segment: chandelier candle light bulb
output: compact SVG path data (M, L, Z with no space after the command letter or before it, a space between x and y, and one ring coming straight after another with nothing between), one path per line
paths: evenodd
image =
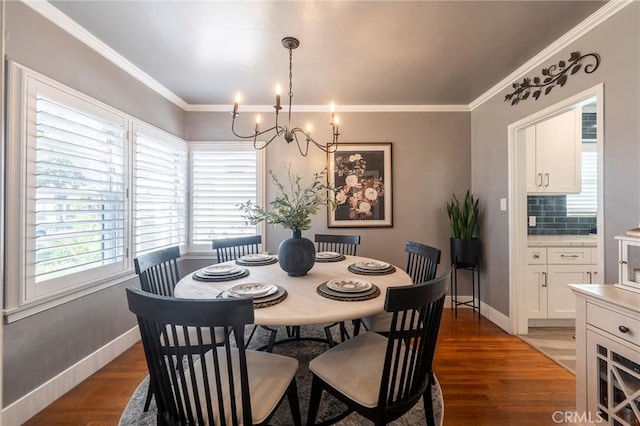
M310 142L321 150L328 153L332 153L337 150L339 137L338 126L338 119L335 115L335 105L332 101L330 107L332 134L332 141L322 144L314 140L311 136L311 127L308 125L306 131L299 127L292 127L291 123L293 90L292 80L293 76L292 51L298 47L300 43L295 37L286 37L282 39L282 44L289 52L289 89L288 120L286 125L279 125L278 120L279 112L282 108L281 103L281 93L282 89L279 82L275 88L276 97L275 112L275 125L263 131L259 130L260 118L256 117L255 132L251 135L241 135L236 132L235 127L235 122L239 114L240 93L237 93L233 107L231 129L233 134L237 137L243 139L253 139L254 149L265 149L275 138L283 138L288 144L295 140L298 150L302 156L307 156ZM258 136L265 135L272 132L272 137L267 136L268 140L262 144L257 143ZM306 145L297 139L300 132L305 137Z

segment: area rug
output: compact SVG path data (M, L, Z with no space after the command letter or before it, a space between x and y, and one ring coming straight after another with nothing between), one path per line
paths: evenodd
M571 373L575 375L576 363L575 332L575 328L555 327L530 327L527 335L519 335L521 339Z
M311 382L311 374L308 369L308 363L315 357L327 349L327 344L302 340L278 345L274 349L274 353L295 357L300 365L296 376L302 421L306 423ZM148 412L143 412L149 378L147 376L133 393L119 421L119 426L146 426L155 425L155 404L153 400ZM324 392L316 421L320 422L344 411L345 406L333 397ZM406 414L390 425L426 425L423 405L421 401ZM433 388L433 402L436 424L442 425L444 406L440 387L436 379L436 384ZM285 399L269 423L273 425L291 425L291 417L289 405ZM353 413L336 424L346 426L358 426L372 423L357 413ZM266 344L268 340L268 334L266 330L258 329L248 348L257 348ZM324 331L321 326L306 326L301 328L301 337L324 337ZM280 328L278 332L278 338L284 338L286 334L284 328Z

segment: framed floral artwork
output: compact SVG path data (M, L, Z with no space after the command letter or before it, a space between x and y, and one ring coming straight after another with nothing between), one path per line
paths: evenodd
M337 205L336 210L328 209L328 227L392 227L392 170L391 143L340 143L336 151L328 154L328 176L329 184L335 187L336 191L333 195Z

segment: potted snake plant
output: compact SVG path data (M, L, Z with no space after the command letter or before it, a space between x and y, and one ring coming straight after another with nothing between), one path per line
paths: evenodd
M459 198L453 193L452 198L447 204L447 211L450 222L450 233L451 263L456 266L461 267L473 267L478 265L480 254L480 241L475 235L479 214L479 201L468 189L463 199Z

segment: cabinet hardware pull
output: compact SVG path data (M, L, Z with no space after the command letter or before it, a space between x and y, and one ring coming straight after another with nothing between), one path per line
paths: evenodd
M540 258L540 255L539 254L535 254L534 253L533 258L536 259Z
M542 173L538 173L539 183L540 184L536 185L541 187L543 184L543 178Z
M592 274L591 272L587 272L589 279L589 284L592 284L593 283Z
M621 333L627 333L631 330L627 327L622 325L621 324L618 328Z
M561 257L576 258L580 257L578 256L580 255L569 255L561 254Z
M627 261L623 260L621 260L620 259L619 264L627 264Z
M546 272L542 272L543 282L542 287L547 287L547 274Z
M545 182L545 187L547 187L551 184L550 183L549 173L545 173L545 178L546 184Z

